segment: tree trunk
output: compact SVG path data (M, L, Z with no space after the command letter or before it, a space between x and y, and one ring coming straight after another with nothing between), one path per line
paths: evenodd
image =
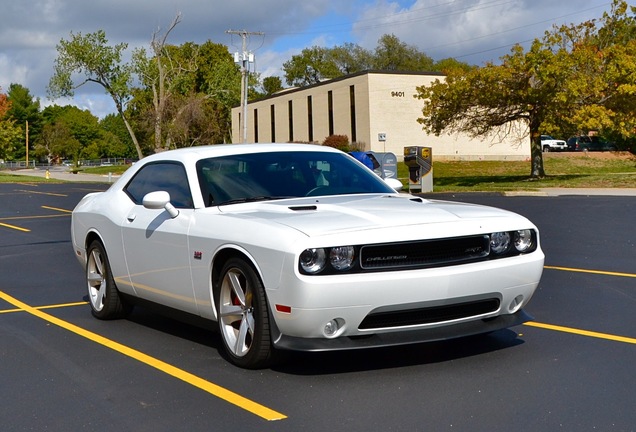
M129 134L137 151L138 157L141 160L144 156L141 149L138 141L135 134L126 117L121 106L117 103L117 110L124 123Z
M545 174L542 153L541 141L540 132L538 127L534 126L531 121L530 129L531 145L531 176L533 179L544 178Z

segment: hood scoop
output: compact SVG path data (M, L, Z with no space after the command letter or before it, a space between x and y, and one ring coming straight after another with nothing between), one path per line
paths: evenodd
M295 211L313 211L317 210L317 206L315 205L303 205L301 206L292 206L288 207L290 210Z

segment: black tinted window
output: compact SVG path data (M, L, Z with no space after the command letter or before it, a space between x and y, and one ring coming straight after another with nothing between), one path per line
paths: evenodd
M352 157L343 153L307 152L273 152L265 153L243 154L206 159L198 161L197 166L200 185L206 206L217 205L235 200L262 198L274 199L282 198L327 195L369 193L393 193L392 189L370 170L356 163Z
M188 185L186 173L184 167L178 163L153 163L145 166L139 171L124 189L124 190L136 204L141 205L144 196L150 192L161 191L165 191L169 193L171 198L171 203L178 208L192 208L193 204L190 190Z

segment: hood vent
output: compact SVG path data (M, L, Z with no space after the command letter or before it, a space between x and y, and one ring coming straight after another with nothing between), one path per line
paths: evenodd
M317 210L317 206L315 205L306 205L304 206L293 206L289 207L290 210L295 211L313 211Z

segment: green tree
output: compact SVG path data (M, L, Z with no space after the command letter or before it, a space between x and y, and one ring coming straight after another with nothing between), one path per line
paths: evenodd
M7 113L11 107L11 103L6 94L2 93L0 87L0 159L6 159L13 155L14 148L16 144L22 138L22 132L20 128L15 125L15 120L8 117Z
M569 93L573 100L574 111L571 117L567 119L571 130L596 131L603 135L614 136L624 140L634 136L636 131L636 7L629 7L625 1L614 1L610 13L604 13L597 26L595 22L589 22L574 28L563 28L554 36L556 43L569 46L572 75L567 84Z
M424 53L420 52L416 47L407 45L394 35L384 34L379 40L375 52L373 63L373 67L380 70L399 71L429 71L433 70L434 60Z
M10 102L11 106L7 113L8 117L14 120L14 125L20 128L21 132L21 138L16 144L13 156L16 160L26 157L26 150L27 128L28 127L29 148L31 144L36 141L41 129L40 101L32 96L27 88L19 84L10 84L7 95Z
M231 109L240 103L240 73L228 51L227 46L208 41L200 45L190 42L185 43L179 46L169 45L164 46L165 59L169 59L173 72L169 76L168 90L164 92L163 121L161 132L164 148L231 141ZM131 105L136 119L139 131L155 138L159 132L155 127L155 107L152 86L145 85L134 90L135 99ZM210 114L206 133L200 130L189 133L181 129L190 122L185 120L187 112L192 113L206 112ZM157 69L152 61L148 61L144 80L157 76ZM193 137L193 142L184 141L185 137ZM143 56L136 60L138 65L142 64ZM189 124L196 124L194 116ZM171 134L178 129L178 137ZM252 84L255 78L250 76ZM144 54L140 51L137 55Z
M134 60L134 68L143 83L152 93L152 120L154 136L154 153L169 149L169 141L165 139L163 128L166 121L167 112L173 93L178 91L178 84L183 81L178 78L187 74L191 67L192 57L186 58L185 62L179 62L170 52L170 48L167 44L167 39L170 33L181 22L181 15L177 14L168 28L162 35L158 30L153 35L150 45L151 53L149 58L144 49L137 50L133 56Z
M280 77L276 76L271 76L263 79L262 85L265 95L268 96L272 95L277 92L283 89L282 81Z
M619 32L600 31L594 20L577 25L563 26L546 33L542 40L535 39L527 53L517 44L510 54L502 57L500 66L490 63L484 67L467 71L455 69L448 73L444 82L438 80L431 85L417 87L418 97L424 101L423 116L417 120L428 133L463 132L475 137L486 136L494 132L509 134L513 126L520 123L527 127L531 142L531 178L545 176L540 141L541 131L564 126L611 128L616 127L618 118L624 120L634 114L616 116L611 110L621 109L620 102L631 94L632 102L626 105L633 107L634 74L628 74L635 69L624 63L633 63L633 54L626 58L624 49L617 45L632 47L632 42L626 43L625 31L633 21L626 16L626 3L617 0L613 3L612 14L605 14L602 22L606 25L600 29L616 28L615 23L623 23ZM627 67L627 71L617 70L620 65ZM606 41L600 46L601 35Z
M70 129L64 122L58 122L54 123L48 123L44 125L40 138L35 147L35 154L41 158L47 158L52 162L64 159L70 159L74 160L76 165L79 158L81 149L81 144L77 139L72 136Z
M143 154L135 134L126 116L125 109L132 96L131 88L132 76L132 69L130 65L122 62L122 55L127 47L126 43L109 46L104 31L100 30L96 32L84 35L71 33L70 40L61 40L57 47L58 54L54 66L54 74L49 82L48 89L50 96L54 98L64 96L72 97L76 89L87 83L95 83L103 87L106 92L113 100L117 111L124 122L137 151L138 157L142 158ZM75 83L73 79L77 75L83 76L79 83Z
M330 51L329 54L330 61L334 63L341 75L346 75L359 72L373 68L374 62L373 54L369 51L356 44L350 43L345 43L342 45L333 47Z
M103 141L105 132L100 126L97 118L87 110L82 110L74 106L60 106L54 105L43 109L42 116L45 122L42 135L36 143L39 156L46 156L51 160L70 158L76 160L80 157L91 158L100 158L108 155L102 152L86 151L87 148L95 149L96 143Z
M451 67L467 69L471 68L466 64L448 59L437 64L428 56L416 48L401 41L394 35L385 34L378 40L378 44L373 52L365 49L356 44L348 43L330 48L325 48L316 46L302 50L301 54L293 56L290 60L282 64L287 84L295 86L305 86L317 83L326 79L330 79L371 69L395 71L409 71L413 72L440 71Z
M318 83L326 79L331 79L343 75L334 62L330 55L330 49L317 46L312 47L303 49L299 55L295 55L288 61L283 64L283 68L287 84L293 86L306 86Z
M122 120L120 116L112 114L109 114L99 121L99 126L106 134L109 144L108 151L105 156L111 157L134 158L136 157L136 152L133 144Z

